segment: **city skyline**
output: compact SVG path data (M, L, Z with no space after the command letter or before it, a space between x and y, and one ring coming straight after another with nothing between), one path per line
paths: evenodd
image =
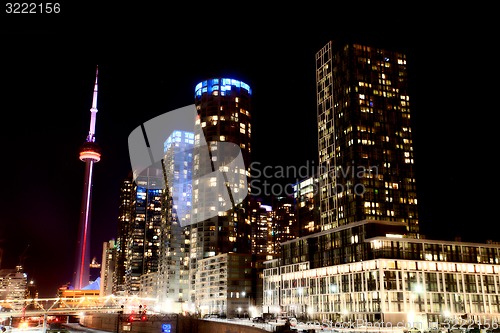
M129 133L140 124L167 111L193 103L195 83L213 76L229 76L247 82L254 91L254 158L264 165L304 165L316 160L317 144L314 59L315 52L330 39L351 37L384 47L391 46L408 54L416 153L421 233L477 240L495 239L495 235L457 223L472 218L488 219L493 216L492 186L485 181L461 182L466 175L481 177L487 167L474 160L463 167L464 146L482 132L484 139L488 138L487 128L494 125L473 117L466 120L455 116L471 110L475 114L488 106L476 97L480 91L478 81L487 75L480 70L464 72L460 65L484 56L465 48L457 52L461 36L457 33L447 40L433 36L403 40L404 32L391 36L379 35L375 32L360 33L338 32L333 28L313 34L310 30L300 36L291 34L280 35L278 28L267 35L255 35L246 40L247 46L242 50L243 41L229 42L222 48L213 48L208 41L199 41L195 48L187 42L171 42L171 50L162 52L139 41L112 49L104 38L94 40L86 36L61 44L64 36L51 33L46 35L22 34L5 34L9 50L2 89L6 96L3 109L15 119L2 136L13 163L6 164L8 197L4 202L0 245L4 250L1 268L13 268L28 245L25 267L30 277L39 283L42 297L57 293L55 288L71 280L80 207L84 167L78 159L78 151L88 128L88 111L91 103L95 66L99 64L99 120L96 125L104 155L95 170L92 257L101 258L102 242L116 237L119 189L130 168L126 139ZM189 54L199 48L206 50L204 57L194 64ZM482 129L468 138L460 135L465 129ZM29 52L44 49L34 60ZM487 227L487 222L474 221L475 225ZM139 49L126 54L131 46ZM448 101L459 96L459 103ZM441 231L434 226L442 223ZM466 40L471 48L474 41Z

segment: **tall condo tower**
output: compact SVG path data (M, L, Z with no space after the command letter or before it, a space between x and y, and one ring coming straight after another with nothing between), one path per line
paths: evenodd
M98 68L96 68L96 75L93 94L92 106L90 110L91 114L90 129L87 137L80 150L79 159L85 163L85 171L83 193L78 236L77 251L76 266L73 285L75 289L81 289L89 284L90 250L90 231L91 209L92 180L94 163L100 162L101 152L100 148L95 141L95 130L97 107L98 81Z
M251 219L248 207L248 189L245 185L250 176L251 134L251 89L248 84L232 78L216 77L200 82L195 88L195 104L198 116L195 122L193 160L192 210L190 227L190 298L199 307L222 313L230 313L231 308L248 306L248 299L242 298L251 295L251 283L245 279L244 273L246 268L239 267L239 260L246 260L250 266L251 244ZM219 286L216 300L200 283L201 291L196 289L197 276L211 273L203 270L203 265L213 259L217 261L234 260L239 270L229 274L234 280L229 287L224 280L225 276L210 284ZM236 157L234 146L239 150L245 166L234 165L232 161ZM224 177L234 177L231 181L217 176L221 171L225 172ZM234 198L239 196L244 199L238 203ZM200 144L203 135L207 145ZM230 196L230 200L225 200L222 194ZM225 254L234 253L238 255L232 257Z
M192 220L202 222L191 223L193 232L191 243L192 250L196 249L196 254L198 259L206 258L228 252L251 253L250 232L250 217L246 207L246 200L239 204L230 206L220 199L216 189L227 184L216 184L217 180L210 178L205 182L195 181L211 171L215 171L215 165L228 165L233 157L232 146L224 143L229 142L239 146L245 165L249 166L251 150L251 91L250 86L241 81L229 78L212 78L201 82L195 87L195 103L198 115L195 125L195 144L200 141L200 136L204 135L208 146L199 145L194 147L193 162L193 177L194 181L192 193L193 209ZM240 184L231 184L231 192L248 191L247 187L240 188ZM236 170L243 178L248 178L249 170ZM209 156L205 155L208 147Z
M330 41L316 54L318 137L320 170L323 171L319 179L321 213L320 222L322 230L327 230L367 219L403 222L406 226L408 234L417 235L419 231L414 161L413 138L410 114L410 103L408 93L406 57L403 53L355 44L336 48Z

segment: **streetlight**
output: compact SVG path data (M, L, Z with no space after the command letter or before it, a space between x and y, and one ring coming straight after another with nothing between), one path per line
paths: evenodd
M238 318L242 317L241 316L241 312L242 308L240 307L237 308L238 312Z

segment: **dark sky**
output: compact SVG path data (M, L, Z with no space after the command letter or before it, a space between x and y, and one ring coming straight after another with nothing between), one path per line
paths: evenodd
M55 18L48 15L2 14L0 91L3 129L1 134L3 145L2 169L4 180L0 210L0 246L3 250L1 268L12 268L22 260L29 276L38 283L41 297L53 297L58 286L71 281L84 176L84 164L78 160L78 151L88 132L95 67L99 64L99 90L96 139L103 151L102 159L95 167L92 231L92 255L100 259L103 242L115 238L120 184L130 170L127 141L129 133L142 123L165 112L194 103L194 85L213 76L230 76L245 81L253 88L253 159L265 165L303 165L317 159L314 54L330 40L340 41L348 40L401 50L408 55L421 229L425 234L441 239L462 235L462 240L481 241L488 239L500 240L495 232L496 162L498 125L496 120L498 67L491 42L497 39L490 27L486 9L478 10L479 23L472 23L473 9L457 9L453 12L406 8L378 17L370 9L362 16L359 11L340 12L334 8L326 8L310 16L297 7L286 13L264 9L252 11L239 9L232 15L210 16L206 8L178 13L164 5L156 10L136 10L128 6L115 10L92 5L80 7L74 4Z

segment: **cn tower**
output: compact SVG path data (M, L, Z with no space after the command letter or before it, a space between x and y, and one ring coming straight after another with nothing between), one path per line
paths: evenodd
M90 110L91 113L90 128L88 135L80 150L79 159L85 163L85 172L83 194L79 225L77 249L76 266L73 285L75 289L82 289L90 283L89 279L90 257L90 233L91 211L92 184L93 170L94 163L100 162L101 153L100 149L95 140L95 130L97 107L98 81L98 68L96 68L96 75L93 94L92 106Z

